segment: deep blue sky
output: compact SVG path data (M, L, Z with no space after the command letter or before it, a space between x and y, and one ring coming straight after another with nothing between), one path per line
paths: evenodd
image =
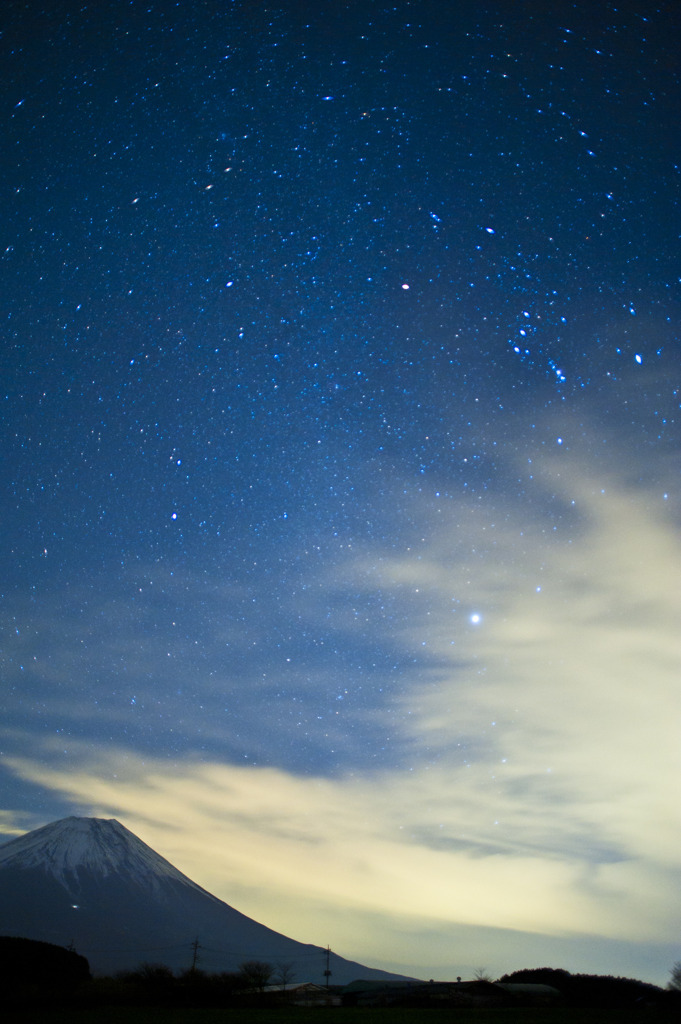
M71 812L113 814L166 855L184 856L198 881L263 922L352 956L453 977L484 961L501 970L530 965L550 933L561 935L558 966L591 966L663 980L679 936L665 891L678 885L679 855L660 854L678 745L679 479L679 12L663 3L417 2L6 2L0 16L2 56L2 533L3 828L9 835ZM297 847L276 852L266 805L240 840L263 855L224 865L206 836L236 836L259 786L287 801L320 846L330 846L344 805L342 874L352 860L403 865L385 891L347 872L330 911L348 916L342 939L313 931L327 913ZM220 795L180 840L163 835L169 818L197 813L191 780L207 777ZM472 903L463 911L460 893L399 903L416 876L461 881ZM401 914L405 949L365 938L387 912ZM365 834L366 800L381 791L400 841L379 814L370 839ZM507 908L508 872L529 893ZM302 867L273 881L268 858ZM474 948L460 937L466 927L481 929ZM331 787L323 814L315 801L321 787ZM299 919L299 899L307 895L311 919Z

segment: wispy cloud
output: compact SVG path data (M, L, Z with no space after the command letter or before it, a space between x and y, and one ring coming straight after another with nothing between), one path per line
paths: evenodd
M580 466L564 461L543 471L543 481L570 514L549 536L545 517L472 515L442 525L418 551L391 558L366 553L343 570L360 604L379 592L392 611L393 643L415 666L389 704L371 713L391 719L403 763L386 769L306 776L278 767L242 767L213 755L147 759L118 746L98 752L87 744L71 746L68 767L48 754L9 760L18 776L63 794L86 812L117 817L201 884L247 913L290 934L325 942L328 914L372 923L359 945L373 946L390 931L389 920L403 933L471 926L556 936L575 935L658 943L674 941L681 903L677 783L680 773L678 666L681 661L681 592L678 586L679 538L655 496L630 488L588 480Z

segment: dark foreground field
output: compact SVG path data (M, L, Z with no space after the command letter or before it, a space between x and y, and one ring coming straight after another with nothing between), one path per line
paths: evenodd
M60 1024L678 1024L677 1013L642 1008L634 1010L573 1009L555 1008L473 1009L467 1010L445 1009L361 1008L294 1008L261 1010L253 1009L220 1009L100 1007L96 1009L61 1009L52 1011L32 1008L28 1017L25 1011L17 1010L3 1015L3 1024Z

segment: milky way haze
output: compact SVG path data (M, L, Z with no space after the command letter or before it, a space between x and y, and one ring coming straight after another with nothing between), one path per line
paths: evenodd
M2 829L7 838L70 813L116 818L208 890L270 927L386 969L442 979L546 965L662 981L681 954L679 825L681 620L679 486L679 12L662 3L420 2L18 2L2 4L2 386Z

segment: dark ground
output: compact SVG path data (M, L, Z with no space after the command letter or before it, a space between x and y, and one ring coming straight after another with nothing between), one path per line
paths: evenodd
M25 1010L18 1009L3 1016L3 1024L23 1024L30 1019L30 1024L90 1024L94 1020L96 1024L328 1024L440 1024L452 1024L454 1017L457 1024L676 1024L678 1018L674 1013L642 1008L634 1010L572 1009L559 1008L475 1009L471 1010L380 1008L301 1008L258 1010L252 1009L215 1009L114 1007L91 1009L61 1008L57 1010L31 1009L29 1017Z

